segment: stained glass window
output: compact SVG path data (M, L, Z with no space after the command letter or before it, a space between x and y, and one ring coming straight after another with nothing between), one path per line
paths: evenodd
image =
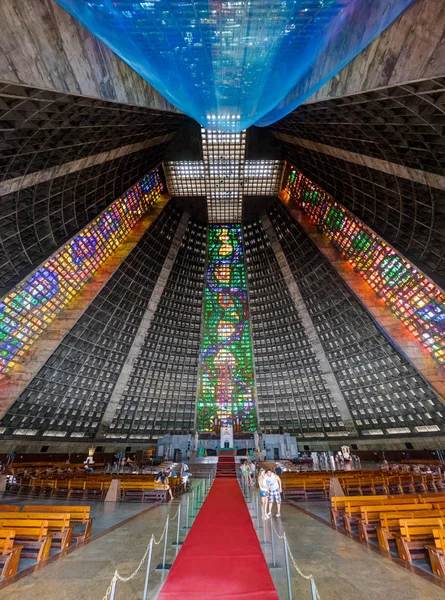
M287 189L296 202L320 228L367 282L401 320L415 337L431 354L440 365L445 365L445 294L430 280L409 261L367 227L362 222L325 192L300 173L295 170L289 176Z
M159 198L162 187L158 170L146 176L113 203L95 219L16 287L0 302L0 380L17 363L22 359L31 346L54 319L58 313L80 290L144 214Z
M245 268L241 225L237 224L223 225L213 224L209 226L208 247L208 265L206 279L204 305L204 332L201 359L201 372L200 391L197 414L197 429L201 431L210 431L215 423L239 425L242 430L251 431L257 429L254 386L252 347L250 332L246 272Z

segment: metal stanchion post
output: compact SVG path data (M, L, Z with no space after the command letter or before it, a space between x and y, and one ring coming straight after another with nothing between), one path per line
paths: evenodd
M281 568L281 567L276 561L275 543L274 536L274 527L271 519L270 522L270 532L271 542L272 558L272 562L269 566L269 568Z
M266 524L267 520L265 519L261 522L263 522L263 541L260 543L266 545L270 542L267 541L266 526Z
M152 554L153 548L153 535L150 541L150 546L147 565L145 581L144 588L143 596L143 600L147 600L148 585L149 579L149 575L150 571Z
M259 510L259 506L258 495L256 498L256 509L257 525L257 529L261 528L260 527Z
M292 600L293 596L292 595L292 591L290 573L288 550L287 539L286 534L284 534L284 540L285 560L287 577L288 589L288 594L289 600Z
M195 491L193 487L192 490L192 516L194 516L194 511L195 495Z
M311 580L311 588L312 600L317 600L317 593L314 579L312 577Z
M189 515L190 501L190 497L188 494L187 498L187 502L186 517L186 524L184 528L184 529L188 530L189 528Z
M110 595L110 600L114 600L115 599L115 595L116 589L117 579L113 579L112 584Z
M178 506L177 520L178 518L177 525L177 529L176 542L171 543L173 544L171 545L176 546L182 545L182 542L179 542L180 532L181 511L181 505Z
M166 563L166 558L167 546L169 527L169 515L167 515L166 522L165 532L164 547L163 556L163 560L162 564L158 565L155 570L168 570L170 569L172 565Z

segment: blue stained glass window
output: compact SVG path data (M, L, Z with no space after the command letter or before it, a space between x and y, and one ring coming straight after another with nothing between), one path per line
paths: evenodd
M221 130L228 130L229 124L219 117L237 116L236 130L241 131L253 124L267 125L281 118L299 105L344 66L410 5L416 0L223 0L216 2L205 0L152 0L148 1L120 0L58 0L58 2L123 59L174 105L207 128L218 118Z

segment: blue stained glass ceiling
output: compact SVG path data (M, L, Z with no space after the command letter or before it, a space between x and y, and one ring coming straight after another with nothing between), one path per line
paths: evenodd
M240 131L252 125L268 125L283 117L300 104L343 67L409 6L416 0L175 0L154 0L137 2L129 0L57 0L60 4L133 68L175 106L207 128L214 128L216 120L220 130Z

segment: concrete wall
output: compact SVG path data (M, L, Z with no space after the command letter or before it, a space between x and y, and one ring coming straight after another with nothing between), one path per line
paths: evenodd
M390 26L333 78L308 99L307 103L315 102L358 92L415 80L445 75L445 3L441 0L418 0L409 8Z
M71 92L124 103L129 103L163 110L178 111L139 75L98 40L53 0L1 0L0 5L0 81L24 84L41 88Z

